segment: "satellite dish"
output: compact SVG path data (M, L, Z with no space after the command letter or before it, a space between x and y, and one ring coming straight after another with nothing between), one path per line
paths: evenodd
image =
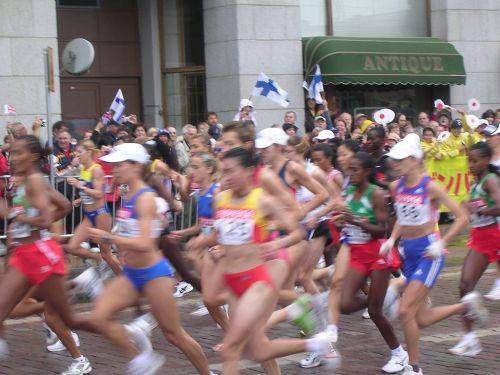
M79 75L83 74L89 70L94 60L95 54L93 44L84 38L77 38L70 41L64 48L61 61L63 69L70 74L75 75Z

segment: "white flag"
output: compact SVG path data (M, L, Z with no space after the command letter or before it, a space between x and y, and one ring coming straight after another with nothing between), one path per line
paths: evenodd
M114 111L113 116L113 120L117 122L120 122L121 117L124 112L125 108L125 102L121 89L118 89L118 90L113 101L110 106L109 111Z
M323 83L319 65L316 65L316 71L311 82L308 90L309 92L309 98L311 99L315 99L315 100L317 104L321 104L323 103L323 99L320 93L325 91L324 90Z
M263 96L279 104L284 107L288 107L289 105L288 94L285 90L281 89L277 83L265 75L264 73L260 73L258 79L254 88L252 92L252 96Z

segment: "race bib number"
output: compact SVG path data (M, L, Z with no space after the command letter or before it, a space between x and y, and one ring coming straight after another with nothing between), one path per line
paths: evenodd
M360 244L369 242L371 239L371 235L358 226L350 224L346 224L344 228L344 234L347 238L348 243L355 244Z
M248 220L238 219L218 219L215 225L217 230L219 234L219 243L226 245L239 245L248 243L252 242L254 230L254 220Z
M473 212L470 217L471 221L471 227L481 227L491 225L496 223L496 218L492 216L488 215L483 215L477 212ZM470 202L474 209L476 211L482 208L487 207L487 203L482 199L477 199Z

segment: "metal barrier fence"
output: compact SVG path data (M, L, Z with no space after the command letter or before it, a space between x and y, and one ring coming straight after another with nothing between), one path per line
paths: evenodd
M171 214L169 218L169 228L172 230L184 229L195 224L197 218L196 205L196 201L194 197L190 196L189 200L183 204L183 210L178 213ZM115 224L116 212L121 203L121 189L114 186L112 180L113 176L105 176L106 181L105 185L106 201L108 208L111 213L113 225ZM71 212L63 219L63 236L69 237L73 235L75 229L81 222L83 218L83 212L82 205L76 206L73 205ZM52 186L62 194L67 197L72 204L79 196L77 190L67 182L70 177L77 178L80 176L66 176L62 177L54 176ZM3 183L3 199L8 203L9 196L12 184L10 175L0 176L0 183ZM0 240L5 240L7 236L7 220L3 220L3 229L0 235ZM50 183L48 175L46 180Z

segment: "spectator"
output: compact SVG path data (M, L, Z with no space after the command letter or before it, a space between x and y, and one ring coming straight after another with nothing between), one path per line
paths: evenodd
M325 117L321 115L319 115L314 118L314 128L316 128L320 130L327 130L327 122Z
M395 116L395 121L399 126L401 130L405 130L407 122L407 120L406 116L402 113L397 113Z
M213 112L208 112L207 117L207 122L209 126L208 134L215 140L217 141L221 136L222 128L222 124L219 123L218 117L217 113Z
M466 155L469 148L474 143L474 138L468 133L462 131L463 125L462 121L460 119L456 119L451 123L450 134L441 144L440 147L440 151L444 158L452 158L461 155Z
M422 138L423 133L423 129L429 126L430 119L428 114L425 112L420 112L417 117L417 123L414 127L415 132Z
M500 124L500 109L497 109L495 112L495 117L494 124Z
M208 135L210 128L210 127L208 123L204 121L203 121L199 123L198 122L197 128L197 132L201 134L206 134Z
M254 108L253 102L247 99L241 99L240 101L238 113L234 116L234 121L252 120L257 127L257 122L255 118L253 110Z
M316 117L316 113L315 109L316 107L316 103L314 99L309 99L306 100L305 120L304 124L306 133L311 133L314 128L314 118Z
M316 143L330 143L334 138L335 140L335 134L330 130L321 130L318 135L313 138L313 141Z
M335 128L337 131L337 138L343 140L347 139L346 138L346 135L347 125L345 121L342 117L339 117L335 122Z
M57 135L56 146L53 152L54 163L53 165L57 176L62 176L75 175L80 162L76 152L75 147L71 142L71 136L69 132L65 130L61 130Z
M183 127L183 136L179 137L175 145L175 148L177 155L180 171L184 173L189 163L189 159L190 141L193 136L197 133L196 127L190 124L188 124Z
M493 124L493 123L495 119L495 113L490 109L489 109L483 113L481 118L487 120L489 124Z
M424 164L428 167L432 160L438 160L442 158L442 154L440 152L439 146L436 140L436 134L433 128L428 126L423 129L423 134L421 142L421 146L424 153Z
M147 130L147 136L151 138L153 138L157 136L158 132L158 128L154 127L152 127Z
M196 153L202 153L211 154L212 148L212 144L210 136L206 133L198 133L196 134L190 138L190 142L189 144L190 148L189 153L190 151L190 155L192 155Z
M360 113L355 116L355 120L352 128L351 129L351 133L354 132L355 129L360 129L361 125L364 121L368 119L368 117L366 114Z
M359 129L361 132L361 134L367 134L367 133L371 128L375 126L375 123L370 120L366 119L360 124Z
M127 137L131 135L128 126L124 124L122 124L121 126L120 124L119 130L117 136L118 140L121 138Z
M95 144L99 144L99 137L103 135L111 137L113 140L113 142L116 142L120 128L120 124L114 120L110 120L108 124L104 125L102 121L99 120L93 132L91 139Z
M298 127L291 123L284 123L282 127L282 128L285 132L287 135L292 136L296 135L297 131L298 131ZM286 116L285 117L286 119Z
M284 117L284 124L289 124L294 125L298 130L298 127L296 123L297 121L297 116L295 112L293 111L286 111Z
M391 150L394 145L400 141L400 137L396 134L394 133L388 134L384 148L385 151L387 152Z
M401 133L400 128L398 123L392 122L387 125L387 130L388 134L394 134L401 138Z
M135 138L138 138L147 136L147 129L144 125L140 124L137 124L133 129L133 134Z
M445 128L446 131L449 130L450 122L451 124L451 119L450 115L446 112L444 112L444 111L440 113L438 117L438 124Z
M171 126L167 128L167 129L171 135L173 141L176 141L177 139L177 131L175 127Z
M339 115L338 119L344 122L346 130L346 137L350 137L351 131L352 126L353 122L352 116L348 113L346 112L344 112Z
M437 129L439 125L440 124L436 121L434 120L430 120L432 121L429 121L428 127L432 128L433 129L435 134L437 135Z

